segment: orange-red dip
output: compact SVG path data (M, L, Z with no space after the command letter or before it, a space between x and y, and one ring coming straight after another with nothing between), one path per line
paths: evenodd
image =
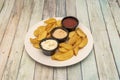
M78 22L74 19L72 18L67 18L63 20L63 26L68 28L72 28L76 26Z

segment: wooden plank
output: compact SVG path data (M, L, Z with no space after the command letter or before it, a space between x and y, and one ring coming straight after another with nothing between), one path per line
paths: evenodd
M108 0L109 5L111 10L112 15L115 22L115 24L117 28L117 29L120 37L120 14L119 16L120 12L120 6L116 0ZM120 0L119 1L120 3Z
M5 0L0 0L0 13L4 5Z
M100 80L119 80L118 74L116 68L113 57L109 42L108 35L107 36L106 26L105 26L103 18L100 7L99 2L98 0L87 0L88 12L89 10L90 24L91 26L94 39L94 45L96 58L98 69Z
M53 0L45 0L44 3L43 18L43 19L51 17L55 17L56 7L56 2Z
M25 50L25 48L23 54L23 55L21 59L20 68L18 75L18 76L17 80L33 80L34 76L35 61L31 59ZM30 23L29 27L30 25L29 29L30 28L36 23L39 22L42 17L43 6L44 0L34 0L33 4L34 2L34 5L31 17Z
M51 67L45 66L38 63L36 63L35 72L35 76L34 80L39 80L37 79L44 80L53 80L53 68ZM55 0L44 0L44 4L43 13L43 19L51 17L54 17L55 15L56 7L55 3L56 4ZM42 70L41 71L41 69L42 69Z
M0 58L0 78L1 80L2 76L5 66L7 62L7 60L10 54L11 48L12 42L13 44L14 36L16 32L17 27L21 13L21 8L22 10L21 4L18 4L22 2L18 0L17 2L16 0L16 3L13 10L12 9L12 14L11 14L9 22L7 26L6 31L1 44L0 47L1 51ZM11 3L13 2L8 2ZM9 13L9 10L8 11Z
M68 80L81 80L82 78L81 68L81 64L79 62L78 64L68 67L67 76L68 74ZM78 16L76 14L76 0L68 0L70 1L66 1L66 12L67 16L76 16L74 17ZM71 5L72 5L72 6L71 7ZM74 74L74 75L73 76L73 74Z
M62 68L54 68L54 80L67 80L67 72L66 67ZM60 17L64 17L66 13L65 8L65 0L56 0L56 16Z
M66 14L66 9L65 11L66 5L65 7L66 3L65 5L66 1L67 0L56 0L56 16L59 17L64 17Z
M14 5L15 0L5 0L3 3L3 0L0 2L2 7L1 6L0 17L0 45L3 38L6 28L6 27L8 24L9 20L12 10L12 9ZM3 5L2 6L2 4L3 4ZM9 6L9 4L10 4L10 5ZM6 14L7 14L7 15L6 16Z
M94 52L92 49L92 51L88 57L84 60L81 62L82 76L83 80L99 80L98 76L96 63L95 58ZM84 24L88 29L89 27L89 31L90 29L89 21L88 17L89 19L88 14L86 2L85 0L77 0L76 3L77 12L77 16L80 22L80 23Z
M74 1L75 0L70 0L68 1L66 0L66 11L67 16L76 16L76 0ZM71 5L72 5L72 6L71 7Z
M28 28L29 23L32 10L32 1L30 1L24 0L26 1L22 0L21 1L17 1L16 5L21 4L20 9L21 16L20 19L17 30L15 34L15 38L12 46L10 54L7 65L6 64L5 72L4 72L2 80L9 80L7 79L12 80L16 80L18 71L19 69L20 60L22 55L24 43L24 39L25 35L22 34L25 34ZM24 6L23 4L22 6L23 2L24 1Z
M101 6L104 16L105 21L107 28L110 40L111 46L111 48L113 52L114 57L116 62L117 68L119 72L120 75L120 57L119 59L120 53L120 38L116 28L116 23L115 25L114 18L113 17L108 3L107 0L101 0L100 3L101 1Z

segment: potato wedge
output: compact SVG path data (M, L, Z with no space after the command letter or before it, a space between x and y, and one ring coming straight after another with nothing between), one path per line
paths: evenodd
M63 53L68 51L68 50L62 47L58 49L60 53L61 51Z
M78 41L77 39L73 46L74 49L77 45L78 47L81 42L82 42L82 38L79 37Z
M77 56L79 49L79 47L77 46L72 50L74 51L74 55Z
M35 43L37 44L33 44L34 47L39 49L40 48L39 43Z
M73 31L69 33L69 38L72 38L75 33L75 31Z
M63 53L59 54L61 53L53 55L52 59L58 60L61 61L67 60L71 58L72 56L73 58L74 53L73 55L73 50L69 50L68 52Z
M56 19L54 18L49 18L48 20L44 21L46 24L56 23Z
M61 43L59 46L64 48L68 50L69 50L73 49L72 45L65 43Z
M73 36L75 37L72 37L69 39L67 43L71 45L75 45L74 44L78 39L79 37L76 32Z
M39 41L47 37L47 31L44 31L42 34L37 37L37 38Z
M88 42L88 38L86 37L87 38L83 38L81 43L79 44L79 48L82 48L86 46Z
M41 26L37 28L34 32L34 36L38 37L40 35L45 31L45 26Z
M79 28L77 28L76 31L79 36L83 38L87 37L86 36L86 34Z
M56 25L60 27L61 25L61 20L57 20Z
M36 39L38 38L30 38L30 42L33 44L39 43L40 42Z

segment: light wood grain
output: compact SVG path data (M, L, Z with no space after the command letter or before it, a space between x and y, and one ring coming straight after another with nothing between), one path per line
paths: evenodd
M5 0L0 0L0 13L4 5Z
M26 36L22 34L26 34L27 29L29 24L30 17L32 9L30 5L29 7L29 4L33 3L26 0L25 2L24 0L24 6L23 4L23 0L19 1L21 2L17 1L16 5L20 4L20 10L22 10L21 13L20 19L17 30L15 34L14 40L11 50L10 55L8 59L8 62L6 66L5 72L4 72L2 80L9 80L7 79L12 80L16 80L18 71L19 70L19 66L23 50L24 43L23 45L24 41L24 37Z
M113 52L113 56L114 56L116 62L116 66L120 74L120 57L119 59L120 53L120 39L119 34L117 30L117 26L115 22L114 23L114 19L112 15L111 10L107 1L108 0L100 0L101 6L102 9L105 22L108 32L111 45L111 48Z
M95 59L94 50L95 49L93 49L89 56L81 62L81 65L82 69L81 67L82 71L81 69L82 72L82 76L83 80L99 80L98 75L96 63ZM80 22L81 23L85 25L89 30L91 30L90 27L89 23L89 19L87 7L86 2L85 0L77 0L76 3L77 8L76 6L77 10L77 16Z
M7 0L3 2L3 0L1 0L0 4L1 3L0 19L0 45L3 38L6 28L7 24L8 24L10 16L11 15L12 9L14 5L15 0ZM9 6L9 4L10 4L10 5ZM6 16L6 14L7 14L7 15Z
M107 36L106 26L105 26L103 18L100 7L99 2L98 0L94 1L96 0L90 0L92 1L87 0L88 10L89 12L90 22L92 29L92 31L94 39L95 52L97 63L99 74L100 80L117 80L119 79L118 75L114 61L111 49L109 45L110 45L109 43L108 34Z
M19 71L17 80L22 80L20 79L25 80L33 80L34 79L34 75L35 71L34 73L35 67L35 62L32 58L31 60L31 56L30 58L29 56L25 50L24 48L23 57L21 59L20 70ZM35 1L31 3L35 3L30 5L34 5L31 7L33 8L31 17L30 22L29 28L31 28L35 23L39 22L42 16L42 13L44 0L38 0L40 1L36 0L33 0ZM29 69L28 67L29 65ZM36 76L35 77L36 79Z
M45 66L38 63L36 63L35 70L35 80L39 80L37 79L44 80L53 80L53 68L51 67ZM55 3L56 4L55 0L44 0L44 1L43 16L42 14L43 18L43 19L51 17L54 17L55 15L56 7ZM39 74L40 74L40 75L39 76Z
M14 40L14 36L16 32L17 27L21 13L21 4L18 4L22 1L16 1L16 3L13 10L12 11L9 22L6 29L2 42L0 46L0 48L2 51L0 52L2 52L0 56L0 80L2 78L3 72L5 68L5 66L7 62L8 58L10 54L11 48L11 46ZM11 3L12 5L12 2L8 2Z
M114 18L115 24L117 28L119 35L120 37L120 15L117 14L120 14L120 7L117 1L116 3L116 0L108 0L109 6L111 10L113 18ZM120 3L120 0L119 1Z

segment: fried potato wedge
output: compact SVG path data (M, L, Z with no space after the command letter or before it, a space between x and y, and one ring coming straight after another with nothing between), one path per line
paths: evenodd
M79 36L83 38L87 37L86 36L86 34L79 28L77 28L76 31Z
M79 37L78 41L77 39L76 41L73 45L73 48L77 47L75 46L80 46L78 45L82 42L82 38Z
M30 42L33 44L39 43L40 42L36 39L38 38L30 38Z
M68 50L62 47L58 49L60 53L61 51L63 53L68 51Z
M75 37L71 37L68 41L68 44L73 45L78 39L79 37L76 32L73 36Z
M45 31L40 35L39 35L37 39L40 41L41 40L47 37L47 31Z
M72 45L65 43L61 43L59 46L64 48L68 50L69 50L73 49Z
M40 35L45 31L45 26L41 26L37 28L34 32L34 36L38 37Z
M76 47L73 49L75 57L76 56L77 56L79 49L78 45L77 47Z
M34 47L39 49L40 48L39 43L35 43L37 44L33 44Z
M57 23L56 21L57 26L59 26L60 28L61 24L61 20L57 20Z
M54 54L52 58L53 59L61 61L67 60L71 58L72 56L73 58L74 53L73 55L73 50L69 50L68 52L62 53Z
M56 19L54 18L49 18L48 20L44 21L46 24L56 23Z
M88 38L86 37L85 39L84 37L79 45L79 48L82 48L86 46L88 42Z
M72 36L75 35L75 31L73 31L69 33L69 38L70 38L74 37Z

